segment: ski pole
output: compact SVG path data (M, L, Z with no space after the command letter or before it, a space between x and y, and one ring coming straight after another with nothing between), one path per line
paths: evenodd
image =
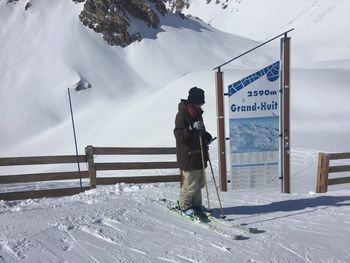
M202 137L201 133L200 132L199 137L201 153L202 164L203 170L203 174L205 182L206 193L208 206L208 211L211 211L210 206L209 196L207 180L206 175L205 169L204 154L203 144Z
M211 161L209 155L209 151L207 151L208 157L208 159L212 175L214 183L214 185L218 199L220 207L220 209L221 213L220 218L224 219L227 217L224 215L223 208L221 202L220 196L218 190L215 177L214 174Z
M68 94L70 107L71 117L72 125L73 129L74 139L75 145L76 155L78 170L78 174L80 181L80 191L83 192L82 184L82 180L80 168L79 158L77 145L77 141L75 129L73 113L72 105L71 100L70 91L68 87Z

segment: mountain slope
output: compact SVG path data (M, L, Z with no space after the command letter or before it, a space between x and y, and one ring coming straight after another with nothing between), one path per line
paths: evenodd
M220 31L194 18L185 19L171 13L160 17L160 29L151 29L136 20L131 26L146 30L144 39L125 48L109 46L101 35L82 25L79 19L83 4L76 4L68 0L51 3L41 0L36 0L29 10L25 11L26 2L20 1L15 4L0 3L0 38L2 45L0 52L0 100L4 114L0 115L1 155L19 155L67 153L72 147L72 136L67 89L71 89L80 153L87 144L107 145L173 145L173 118L180 98L185 98L190 87L197 85L206 91L208 98L205 106L207 127L214 133L216 128L214 80L212 68L258 44L258 42ZM288 12L276 1L264 2L264 6L256 1L230 1L224 10L212 0L209 4L193 0L184 12L198 13L202 18L218 16L219 28L224 29L225 25L244 23L244 19L253 16L260 20L258 13L267 19L268 9L274 7L278 12L272 12L266 22L277 27L284 23L271 23L278 19L274 16L282 12L284 21L299 24L292 39L292 142L295 147L305 147L317 149L347 150L346 135L350 128L345 120L350 111L349 105L345 100L349 94L347 56L343 53L349 49L345 42L326 39L319 40L321 44L315 48L308 40L308 36L299 33L309 29L319 33L323 27L325 35L333 27L332 35L339 37L348 35L341 32L348 26L340 22L344 17L343 11L347 1L309 1L303 5L301 1L287 1ZM239 59L225 68L225 86L278 59L279 51L276 40L272 46L267 46ZM255 27L255 23L246 23L246 32L264 33L268 37L272 30ZM92 87L77 92L73 89L80 80ZM232 14L224 21L219 19L229 12L235 6L238 16ZM326 128L317 131L317 137L311 124L316 122ZM319 20L314 20L331 6L332 10ZM329 137L326 132L331 132L329 141L323 139ZM306 72L299 69L309 67ZM320 52L325 48L329 52ZM303 9L309 10L304 14Z
M350 46L346 43L350 43L350 37L348 33L350 29L349 23L346 23L347 12L350 8L350 2L345 0L301 0L289 1L267 0L263 1L255 0L239 0L223 1L225 0L212 1L190 0L189 8L185 8L182 12L200 17L205 22L218 29L260 41L264 41L294 27L296 29L288 35L292 37L292 50L293 58L292 62L294 66L303 67L313 67L321 62L323 67L328 64L326 61L333 61L328 67L346 68L350 70ZM279 41L272 42L277 46Z
M187 19L171 14L161 18L161 30L150 31L151 37L132 44L126 48L114 47L109 46L100 35L82 25L78 17L84 5L67 0L50 3L46 1L39 0L34 2L30 10L24 11L24 1L13 4L5 4L1 1L1 23L0 38L2 45L0 56L0 92L1 104L5 113L0 116L1 126L1 148L9 147L49 131L65 122L69 123L69 113L67 88L73 89L82 78L91 84L92 88L73 94L74 109L79 121L79 114L97 113L98 107L101 114L118 111L125 100L134 96L142 96L158 89L185 73L211 68L231 55L233 51L240 52L249 46L253 46L256 42L224 33L209 27L197 20ZM268 61L270 56L260 55L250 61ZM90 117L83 125L85 131L94 119ZM100 123L95 123L97 128Z

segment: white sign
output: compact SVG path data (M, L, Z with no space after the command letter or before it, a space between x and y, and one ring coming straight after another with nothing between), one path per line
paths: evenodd
M253 188L271 186L277 186L279 182L279 117L280 110L279 105L279 83L280 62L275 63L232 84L228 86L229 99L230 147L231 171L231 177L232 189Z

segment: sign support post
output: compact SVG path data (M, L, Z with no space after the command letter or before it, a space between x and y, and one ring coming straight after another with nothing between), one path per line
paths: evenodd
M222 73L219 67L215 76L216 84L217 118L218 136L217 134L218 140L218 149L219 167L220 183L220 187L221 191L227 191L227 179L226 156L226 151L225 146L226 142L225 131L224 106L223 80L223 71Z
M282 112L283 116L282 121L282 162L283 184L283 193L290 193L290 37L287 37L287 34L285 34L284 38L281 39L281 48L282 70L282 93L283 97L282 104Z

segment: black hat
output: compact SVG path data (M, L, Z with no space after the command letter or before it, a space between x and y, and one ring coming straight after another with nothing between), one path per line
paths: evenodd
M204 96L204 90L201 89L196 87L194 87L189 90L188 101L188 103L193 104L203 104L205 103Z

